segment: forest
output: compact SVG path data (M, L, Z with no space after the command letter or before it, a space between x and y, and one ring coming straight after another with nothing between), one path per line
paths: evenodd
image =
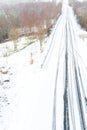
M9 40L15 40L19 38L17 37L26 36L30 36L37 37L41 39L46 35L48 35L50 34L50 30L59 16L60 16L61 12L61 3L49 2L31 2L27 3L21 3L13 5L1 4L0 5L0 43L5 42Z

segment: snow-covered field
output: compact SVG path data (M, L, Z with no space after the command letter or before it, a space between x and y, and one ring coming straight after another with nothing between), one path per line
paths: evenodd
M56 67L55 62L52 62L53 60L56 61L57 55L57 50L59 51L59 47L58 50L57 47L56 43L61 41L55 41L61 38L62 32L62 22L59 27L58 25L57 25L60 19L60 17L51 34L48 38L43 41L43 52L40 51L40 46L39 41L35 41L34 43L19 51L9 56L5 57L4 56L6 52L6 47L10 49L12 49L13 44L12 42L8 42L0 45L0 130L51 130L52 124L53 99L54 91L53 83L55 68ZM78 38L78 48L77 55L79 55L79 62L81 66L84 66L84 71L87 75L87 38L81 39ZM54 49L52 53L53 55L49 57L44 68L41 68L41 66L44 62L44 60L46 57L50 48L51 44ZM19 48L19 49L23 47L26 41L24 37L20 39L21 40L17 43ZM79 30L81 35L82 32L80 28L79 28L77 24L73 26L75 26L77 30L77 34L79 37ZM61 75L59 80L61 80L62 77L63 79L63 75ZM65 17L63 13L61 17ZM33 64L31 64L31 60L33 60ZM54 33L55 37L53 41ZM48 64L50 64L50 65L48 69ZM60 91L60 96L61 94L61 89ZM55 43L52 44L52 42L55 42ZM57 109L60 110L60 107ZM56 33L53 32L55 32L56 29ZM64 41L64 39L61 40ZM32 57L31 55L32 52ZM60 101L61 103L61 98Z
M37 129L42 129L43 124L44 120L47 125L47 119L50 123L49 114L50 108L49 101L51 102L50 96L47 95L53 91L48 87L47 89L47 84L50 84L47 82L47 78L50 77L49 72L47 75L47 71L41 69L41 66L49 50L56 26L55 24L54 30L51 35L51 36L45 39L44 39L42 47L43 48L43 52L42 53L40 49L40 45L39 41L36 41L32 44L21 50L20 49L23 48L26 42L26 38L25 37L21 38L19 42L17 43L17 47L18 47L20 51L13 53L9 56L5 56L5 54L10 51L9 50L13 49L13 44L12 40L11 42L4 43L0 45L0 94L0 130L10 130L15 129L22 130L30 128L33 129L37 128L37 124L40 127ZM44 125L43 130L47 127L51 127L52 126ZM33 60L33 64L31 64L31 60ZM48 113L48 119L47 116L46 116ZM31 54L32 52L32 56L31 58ZM43 117L44 119L41 118Z

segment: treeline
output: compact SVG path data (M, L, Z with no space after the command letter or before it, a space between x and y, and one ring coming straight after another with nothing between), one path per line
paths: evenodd
M53 24L59 16L61 12L61 3L57 4L54 2L34 2L32 3L24 3L13 5L0 5L0 42L3 42L7 40L5 39L14 39L20 36L26 35L28 36L32 34L37 34L41 35L43 33L49 34L50 33L50 29Z
M87 1L83 2L75 2L74 5L74 9L76 16L77 14L78 21L82 27L83 28L86 30L87 30Z

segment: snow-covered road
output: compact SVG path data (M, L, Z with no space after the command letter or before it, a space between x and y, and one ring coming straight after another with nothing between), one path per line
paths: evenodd
M6 90L1 89L1 92L6 91L8 99L11 99L10 104L6 106L2 112L2 117L0 120L0 130L86 130L87 124L86 101L85 103L86 95L86 84L85 69L81 59L81 55L83 55L83 51L81 51L82 46L82 40L78 37L78 33L80 29L77 24L71 7L66 4L64 4L62 8L62 13L57 22L54 29L47 42L48 45L47 50L44 56L39 63L42 63L37 67L34 65L29 66L28 62L29 46L20 52L14 54L8 58L8 62L11 67L13 74L10 78L13 82L10 82L11 89L4 89Z

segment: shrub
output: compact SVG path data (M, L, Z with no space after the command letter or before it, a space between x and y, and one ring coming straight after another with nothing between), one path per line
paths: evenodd
M86 31L87 29L87 2L75 2L74 7L74 11L77 16L79 22L83 29L84 28Z

